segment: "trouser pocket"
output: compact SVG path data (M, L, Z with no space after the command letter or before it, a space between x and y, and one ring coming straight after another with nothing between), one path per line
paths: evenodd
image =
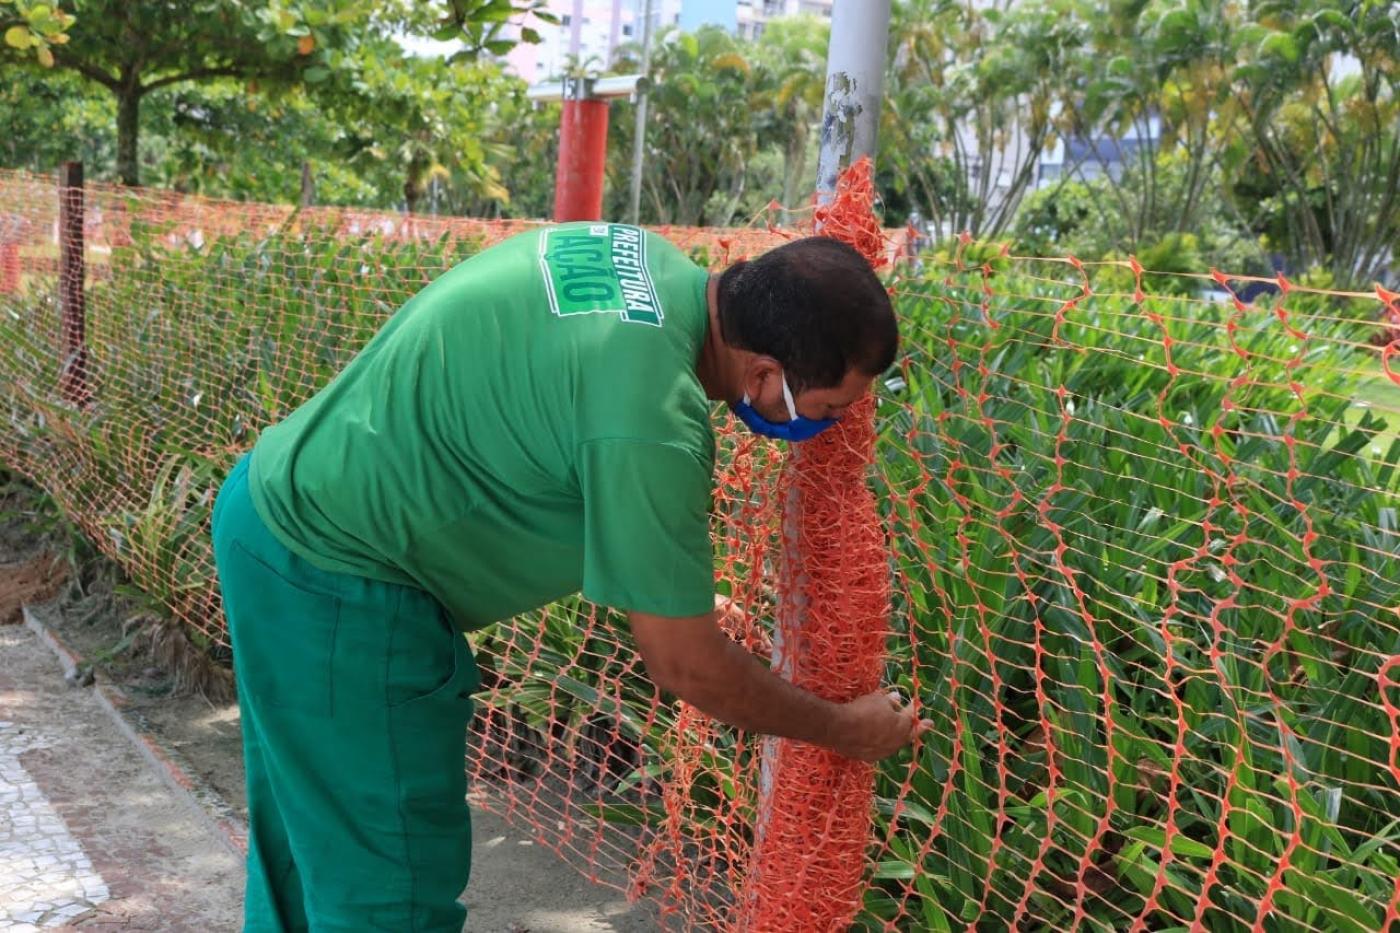
M336 681L334 670L337 637L342 617L342 599L288 581L236 540L226 551L219 569L241 688L249 691L259 704L296 710L307 715L330 716L334 714Z

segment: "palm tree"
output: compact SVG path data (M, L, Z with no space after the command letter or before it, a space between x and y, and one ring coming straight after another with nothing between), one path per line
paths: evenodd
M830 26L818 18L805 16L776 20L768 24L760 40L760 48L767 119L760 132L767 131L783 141L783 186L781 199L784 209L784 221L789 223L798 199L806 193L803 188L813 136L812 130L821 118L825 87L825 56Z

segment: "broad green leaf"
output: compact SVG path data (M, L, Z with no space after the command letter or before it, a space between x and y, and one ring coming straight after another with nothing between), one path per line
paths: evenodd
M1172 837L1171 851L1176 856L1209 860L1213 854L1211 847L1186 837L1179 832ZM1126 835L1155 846L1160 852L1165 843L1165 829L1153 827L1134 827L1126 831Z
M1293 36L1287 33L1275 32L1264 38L1259 45L1259 50L1262 55L1282 58L1291 63L1297 61L1299 57L1299 51L1297 43Z
M873 880L909 880L915 877L916 869L914 865L906 861L892 860L877 862L872 876Z

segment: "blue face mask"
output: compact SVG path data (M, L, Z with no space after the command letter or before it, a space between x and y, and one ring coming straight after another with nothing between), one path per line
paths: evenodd
M767 420L752 407L749 397L746 393L741 402L731 404L732 411L748 428L759 435L791 442L798 442L810 439L835 424L837 419L812 419L801 416L796 411L794 397L783 375L782 380L783 395L790 417L790 421L778 423Z

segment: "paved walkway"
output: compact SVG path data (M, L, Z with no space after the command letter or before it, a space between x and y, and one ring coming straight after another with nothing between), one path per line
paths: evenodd
M56 657L24 626L0 626L0 933L71 927L84 931L111 930L223 931L237 929L241 912L242 866L185 801L173 794L117 729L89 691L66 685Z
M0 933L57 929L225 933L241 926L242 863L183 796L175 795L118 729L89 688L68 687L53 651L23 625L0 625ZM472 881L463 897L470 911L466 929L475 933L638 933L661 928L651 910L593 884L493 814L478 811L472 816L475 844Z
M110 891L84 851L19 759L24 752L51 747L52 743L46 736L25 730L12 722L0 720L0 928L26 931L70 921L110 899Z

